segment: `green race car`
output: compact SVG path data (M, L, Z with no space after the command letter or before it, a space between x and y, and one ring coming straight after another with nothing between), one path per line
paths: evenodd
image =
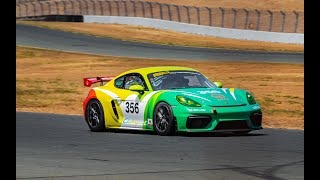
M230 132L244 134L254 130L262 129L262 114L260 106L255 100L252 94L244 90L233 88L222 88L222 84L218 82L212 82L207 78L195 69L182 67L164 66L166 67L151 67L131 70L123 73L115 77L106 77L84 78L84 85L89 87L94 83L101 82L100 86L92 88L89 92L83 103L83 107L85 120L92 131L102 131L107 128L145 130L154 131L160 135L169 135L177 131L186 132ZM103 82L107 82L104 86Z

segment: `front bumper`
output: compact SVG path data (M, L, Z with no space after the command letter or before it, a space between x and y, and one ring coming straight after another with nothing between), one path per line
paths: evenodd
M262 129L262 113L260 107L257 105L245 105L247 106L223 107L215 108L206 106L193 108L182 106L177 106L173 108L173 113L175 117L176 123L176 127L177 131L194 132L225 132L246 131L257 130ZM213 110L217 111L215 114Z

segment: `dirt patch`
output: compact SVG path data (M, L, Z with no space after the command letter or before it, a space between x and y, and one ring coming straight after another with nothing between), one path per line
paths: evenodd
M145 42L150 43L169 45L190 46L196 47L219 48L231 49L252 50L277 51L304 52L304 45L277 43L262 42L241 40L222 38L210 37L197 35L193 35L185 33L180 33L172 31L168 31L145 27L124 25L106 24L75 23L67 22L43 22L21 21L17 21L16 24L23 24L41 27L66 31L77 33L87 34L96 36L101 37L109 37L129 41Z
M253 93L263 109L263 123L264 127L299 129L304 129L304 64L272 63L234 62L198 61L182 61L150 59L143 59L119 57L86 55L81 54L21 47L17 46L16 51L16 111L22 111L41 112L71 114L82 114L82 103L88 92L89 88L84 87L82 77L91 77L107 75L117 75L122 72L135 68L170 65L189 67L195 68L204 74L213 81L218 81L223 83L224 87L235 87L247 90Z

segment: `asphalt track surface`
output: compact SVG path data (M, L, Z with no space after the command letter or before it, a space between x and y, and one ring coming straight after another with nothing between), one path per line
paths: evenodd
M109 38L102 38L91 36L49 29L17 24L16 27L16 45L31 46L57 50L70 51L104 55L121 56L143 58L172 59L181 60L232 60L264 62L281 62L300 63L304 63L304 53L272 52L254 51L232 50L219 49L199 48L188 47L168 46L143 43L122 41Z
M304 179L304 131L292 130L265 129L251 132L245 136L234 136L227 134L178 134L174 136L158 136L149 132L133 131L109 131L96 133L91 132L81 116L34 113L16 112L16 175L17 179L103 179L226 179L246 180L257 179L273 179L277 180L292 179Z

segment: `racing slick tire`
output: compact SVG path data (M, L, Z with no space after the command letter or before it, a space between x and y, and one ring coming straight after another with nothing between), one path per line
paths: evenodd
M171 135L175 132L175 128L173 115L172 111L171 106L164 102L159 102L161 103L158 103L154 110L153 117L153 126L154 130L158 135L165 136Z
M86 107L86 114L85 119L91 131L96 132L100 132L105 130L106 129L105 126L104 113L103 108L100 102L96 99L93 99L89 101Z

